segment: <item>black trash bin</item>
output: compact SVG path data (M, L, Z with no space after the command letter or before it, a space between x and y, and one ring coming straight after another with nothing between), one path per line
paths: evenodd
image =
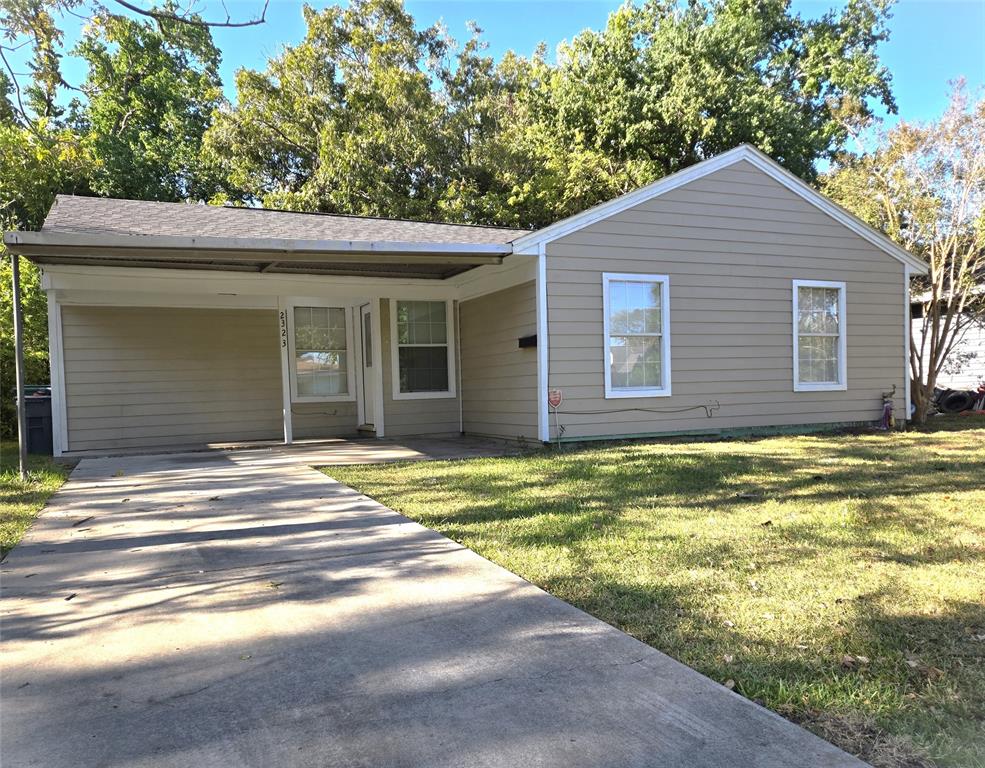
M25 411L27 446L28 453L49 455L53 455L53 444L52 415L50 389L46 387L26 387L25 400Z

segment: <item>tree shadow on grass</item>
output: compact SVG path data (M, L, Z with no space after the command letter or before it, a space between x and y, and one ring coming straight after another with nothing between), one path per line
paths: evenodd
M511 533L521 545L572 543L610 533L614 520L630 511L653 513L655 525L669 509L675 514L715 515L726 520L769 503L794 504L800 520L762 520L789 539L824 546L832 544L811 516L817 505L841 501L852 504L851 533L888 556L916 562L941 562L962 557L979 558L972 548L946 542L960 533L985 535L985 527L969 519L957 523L940 508L924 509L914 515L905 503L884 501L886 496L903 497L912 493L951 495L981 489L985 455L942 472L933 456L924 461L907 460L885 469L884 451L873 451L862 466L855 464L833 469L804 456L707 452L653 453L632 445L605 451L587 451L506 466L517 471L496 471L496 465L471 464L475 471L437 466L410 472L373 475L364 489L381 500L416 513L419 518L460 540L470 527L527 521ZM901 527L915 534L932 533L940 545L923 552L897 551L884 535ZM848 452L857 461L859 451L851 448Z

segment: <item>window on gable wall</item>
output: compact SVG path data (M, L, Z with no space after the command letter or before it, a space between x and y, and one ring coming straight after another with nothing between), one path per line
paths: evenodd
M794 280L793 285L794 358L794 391L822 391L846 389L845 284L838 282Z
M666 396L671 394L670 363L670 328L669 277L661 275L646 275L604 273L603 278L605 337L605 397L635 397Z

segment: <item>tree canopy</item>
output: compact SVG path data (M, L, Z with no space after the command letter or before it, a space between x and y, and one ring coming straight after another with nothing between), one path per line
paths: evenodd
M923 307L923 315L918 326L921 332L911 339L910 364L917 421L925 420L941 370L952 360L952 353L970 327L985 325L985 98L969 99L962 82L955 85L948 108L940 120L922 125L903 122L881 135L872 151L841 155L823 182L824 191L864 220L927 262L931 274L915 280L915 297Z
M199 161L202 137L223 97L218 70L220 57L207 28L187 25L171 21L153 23L119 16L104 16L92 20L75 51L87 63L88 73L81 90L85 97L72 100L69 123L91 163L89 185L93 194L110 197L176 201L212 195L213 191Z
M652 0L619 8L601 31L587 31L558 48L556 64L548 61L544 48L528 59L510 53L497 64L484 54L479 30L461 48L439 28L419 29L397 0L353 0L346 8L304 9L307 37L269 62L266 71L240 70L235 103L219 111L206 139L206 149L226 178L225 195L243 202L300 209L532 226L543 225L747 141L757 145L798 175L813 181L816 161L833 157L846 141L845 120L870 117L873 103L894 111L889 74L878 60L876 47L886 36L887 3L882 0L851 0L842 12L807 21L790 11L788 0L693 0L684 6L670 0Z

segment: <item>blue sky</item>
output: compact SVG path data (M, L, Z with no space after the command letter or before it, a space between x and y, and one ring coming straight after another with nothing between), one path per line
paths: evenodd
M898 0L890 23L891 39L880 48L881 57L893 75L893 87L901 118L912 121L930 120L940 115L947 103L948 81L963 75L974 89L985 87L985 0ZM482 28L491 53L497 57L510 48L528 56L542 40L551 50L583 29L603 27L609 13L621 3L611 0L438 0L407 0L407 8L422 27L442 19L453 36L462 41L467 35L466 22L473 19ZM233 81L235 71L241 67L262 68L267 58L277 53L283 45L299 41L304 33L300 3L293 0L271 0L266 24L254 28L216 30L215 39L223 53L222 74L229 98L234 96ZM837 0L794 0L794 9L807 17L820 15L831 7L842 4ZM227 0L226 5L235 19L248 19L261 9L263 0ZM205 18L223 18L221 1L205 0L197 6ZM83 73L66 62L70 81L77 81ZM77 30L69 30L69 39L76 38ZM316 8L327 4L309 0Z

